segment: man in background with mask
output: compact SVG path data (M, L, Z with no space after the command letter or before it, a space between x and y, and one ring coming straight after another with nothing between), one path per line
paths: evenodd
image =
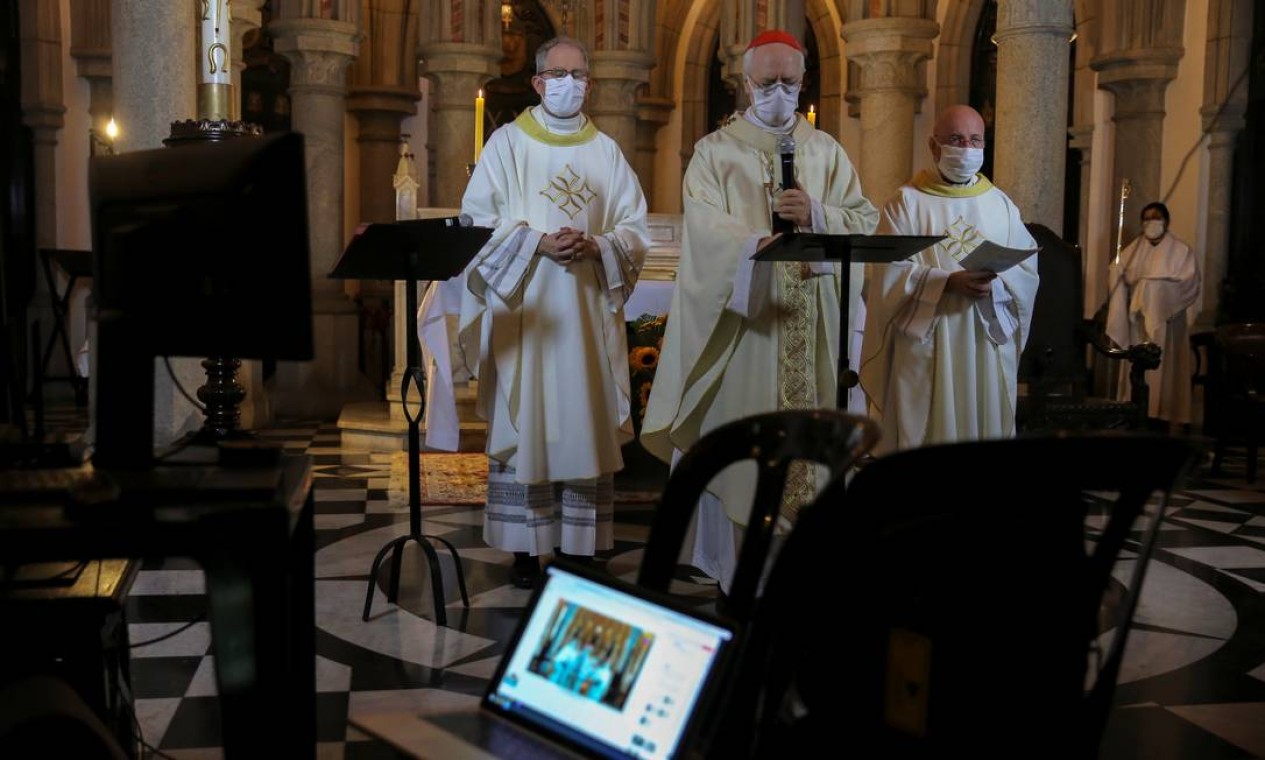
M1151 202L1141 212L1142 234L1120 253L1120 262L1109 269L1110 287L1106 332L1121 347L1150 342L1162 347L1161 367L1147 371L1145 379L1150 390L1148 417L1165 423L1162 429L1191 423L1193 354L1189 347L1189 328L1196 316L1195 305L1203 289L1197 258L1188 245L1169 231L1170 211L1163 202ZM1121 367L1116 396L1121 401L1130 400L1129 367Z
M860 182L842 146L828 134L817 130L796 112L805 65L803 46L784 31L765 31L749 44L742 63L751 106L697 143L683 181L684 232L680 264L662 350L642 428L641 442L648 450L669 463L715 427L749 415L785 409L835 407L841 300L837 263L753 262L751 256L772 239L774 217L789 221L797 230L831 234L872 233L878 213L862 195ZM754 491L755 467L731 467L711 483L699 506L691 563L728 588ZM797 462L788 479L782 513L789 518L825 484L816 470ZM782 191L778 142L784 135L794 139L795 188ZM849 310L854 311L862 279L860 268L852 274Z
M589 84L588 53L579 41L561 36L539 46L533 83L542 105L524 110L514 122L492 133L464 194L461 210L477 225L493 228L492 237L467 268L458 335L468 368L478 379L477 413L487 421L488 495L484 518L484 540L491 546L514 554L511 582L530 588L540 576L539 556L552 551L585 558L613 546L613 473L623 468L621 445L632 439L628 358L623 305L635 286L649 245L645 200L638 180L619 148L581 112Z
M979 172L983 162L984 121L975 109L959 105L946 109L937 119L928 144L938 169L923 171L902 187L883 209L879 232L906 235L944 235L946 239L903 262L869 266L866 296L867 313L860 381L883 432L876 451L881 452L959 441L1014 436L1018 364L1028 333L1038 282L1036 254L1000 274L965 271L958 262L985 240L1011 248L1036 248L1015 204Z

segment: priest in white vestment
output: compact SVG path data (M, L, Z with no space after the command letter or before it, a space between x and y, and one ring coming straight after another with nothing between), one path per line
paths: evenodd
M1191 400L1192 352L1189 342L1189 328L1195 316L1195 305L1201 292L1202 284L1197 259L1190 247L1169 231L1170 213L1164 203L1152 202L1142 209L1143 234L1120 253L1120 263L1110 269L1111 285L1106 333L1121 347L1150 341L1162 349L1160 367L1146 372L1145 378L1149 389L1149 417L1177 425L1189 424L1191 420ZM1129 400L1130 388L1127 379L1128 368L1123 366L1117 393L1120 400Z
M929 144L938 169L920 172L883 207L879 233L910 235L945 235L946 239L902 262L871 266L867 271L866 305L868 310L860 381L882 433L875 453L957 441L1002 438L1014 436L1019 358L1027 339L1038 282L1037 253L1000 274L967 271L958 263L985 240L1014 249L1037 247L1013 201L979 172L983 162L984 124L978 112L966 106L952 106L938 117Z
M774 214L805 231L836 234L873 232L878 212L862 195L861 184L843 147L827 133L814 129L796 110L804 68L803 46L787 32L768 31L754 39L744 56L744 72L752 106L697 143L683 181L684 233L678 275L661 354L642 427L641 443L668 463L713 428L746 416L778 410L835 407L840 319L840 279L836 264L754 263L750 256L770 240ZM735 565L738 538L749 514L755 479L755 465L745 462L729 469L711 483L700 504L692 556L684 558L727 588ZM821 473L807 466L791 469L783 513L789 516L825 485ZM793 138L796 188L782 192L778 141L785 134ZM853 269L848 305L854 311L862 279L860 266Z
M540 576L539 555L554 551L584 557L613 546L613 473L623 468L621 445L631 440L630 383L623 304L633 290L649 245L645 201L637 178L615 142L600 132L581 111L589 85L587 50L576 39L556 38L539 47L533 84L543 101L491 135L463 196L462 209L476 225L494 228L491 238L467 268L458 335L468 368L478 379L477 413L487 421L488 493L483 535L489 545L516 554L511 580L527 588Z

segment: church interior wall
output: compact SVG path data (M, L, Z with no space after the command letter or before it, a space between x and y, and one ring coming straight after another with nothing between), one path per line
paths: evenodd
M695 141L714 127L706 122L709 66L716 49L722 0L661 0L656 18L656 59L671 72L653 75L650 96L672 99L666 122L654 135L655 158L647 198L651 212L675 214L681 213L681 180ZM1193 245L1202 259L1206 256L1206 213L1209 188L1207 145L1201 144L1183 171L1180 163L1202 134L1209 0L1188 0L1184 5L1183 54L1175 80L1167 87L1161 163L1161 193L1169 190L1173 232ZM1113 183L1114 95L1098 87L1096 72L1083 72L1077 78L1075 125L1091 124L1088 202L1081 224L1086 251L1086 315L1093 312L1105 296L1107 263L1115 252L1118 190ZM87 191L89 140L89 86L70 55L70 0L57 0L61 11L62 83L66 110L56 149L57 245L85 249L91 245ZM969 91L971 51L975 27L986 0L946 0L935 5L940 31L924 69L927 94L915 112L912 153L914 172L933 166L926 145L936 112L952 102L964 102ZM819 126L838 138L855 162L863 150L860 120L848 113L846 44L840 35L843 20L838 0L805 0L806 17L817 38L821 67ZM360 221L360 175L357 118L345 115L344 240L349 239ZM404 119L401 128L420 167L428 167L429 81L422 77L416 113ZM1097 28L1108 28L1117 7L1101 0L1076 0L1079 46L1096 45ZM567 31L584 38L592 32L591 12L573 3ZM156 147L137 141L142 125L130 125L120 117L120 149ZM542 2L541 7L558 29L562 25L558 2ZM87 321L80 307L71 327L76 340L82 340ZM422 170L418 197L430 198L431 173ZM172 104L157 108L165 114Z
M1208 155L1207 142L1203 137L1203 119L1199 109L1204 100L1208 10L1206 0L1187 0L1182 44L1185 51L1178 65L1177 76L1165 92L1165 115L1161 164L1161 188L1166 197L1155 199L1164 201L1172 213L1171 228L1174 234L1194 248L1202 272L1206 253L1206 198L1208 190L1206 175ZM1189 159L1183 171L1182 164L1189 153ZM1199 303L1193 313L1203 310Z
M1085 292L1084 315L1090 317L1106 298L1108 292L1105 274L1109 261L1114 254L1118 219L1119 188L1114 186L1113 163L1115 139L1114 96L1108 91L1095 87L1092 101L1094 110L1093 118L1094 130L1092 138L1089 192L1087 218L1083 222L1087 228L1085 257L1084 288Z

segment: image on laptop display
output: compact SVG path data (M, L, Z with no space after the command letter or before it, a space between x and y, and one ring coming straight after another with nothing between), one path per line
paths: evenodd
M733 634L725 625L678 611L646 598L638 590L626 591L609 582L591 579L555 564L546 569L547 580L484 698L485 708L607 757L671 758L677 755L704 690Z

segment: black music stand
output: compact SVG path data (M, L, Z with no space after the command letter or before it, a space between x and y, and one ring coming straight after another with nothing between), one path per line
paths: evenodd
M70 344L68 325L70 302L77 281L81 278L91 278L93 274L92 251L86 250L41 248L39 252L43 271L54 314L54 324L46 345L42 347L40 366L42 382L65 381L70 384L74 392L76 406L86 406L88 391L86 379L77 373L74 357L74 349ZM48 367L59 341L63 352L67 375L63 376L48 374ZM64 290L57 289L53 263L62 270L68 278Z
M328 277L339 279L376 279L406 282L406 314L413 318L418 308L416 287L419 280L437 281L450 279L460 273L491 236L492 229L479 227L461 227L452 219L424 219L371 224L352 239ZM398 603L401 555L405 544L412 540L421 547L428 561L437 624L443 626L447 623L441 570L435 549L427 539L441 542L453 556L462 603L468 608L469 604L460 558L455 547L442 537L423 535L420 499L420 426L425 404L425 375L421 366L419 338L415 330L410 330L406 343L406 368L401 385L401 397L408 426L408 454L410 531L390 541L378 552L372 564L362 618L368 621L379 568L388 551L392 552L388 599L392 603ZM410 384L415 387L419 400L417 415L410 413L408 400Z
M858 384L858 374L850 368L848 353L849 338L848 305L851 263L889 263L904 259L943 240L945 236L928 236L794 233L782 234L751 257L757 261L840 262L840 342L838 364L836 399L837 408L847 410L847 391Z

